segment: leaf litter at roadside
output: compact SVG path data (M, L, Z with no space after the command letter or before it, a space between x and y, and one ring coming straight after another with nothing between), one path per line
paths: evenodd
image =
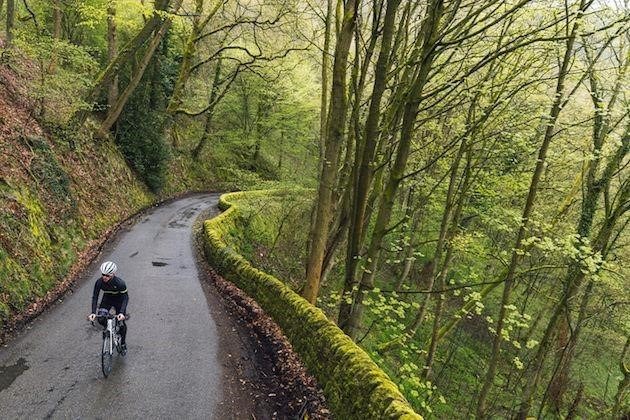
M263 388L266 395L262 395L273 411L270 415L276 419L332 419L331 413L326 406L323 394L314 377L309 374L299 358L277 324L265 313L255 301L234 285L217 274L214 270L206 268L209 280L219 293L227 309L241 321L242 326L248 329L251 337L257 342L261 350L258 354L258 362L263 365Z

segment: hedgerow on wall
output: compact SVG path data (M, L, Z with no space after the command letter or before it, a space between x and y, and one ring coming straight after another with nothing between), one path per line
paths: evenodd
M312 374L316 377L322 387L330 408L336 417L346 419L386 418L399 419L422 419L420 415L414 412L396 386L368 355L327 318L323 312L299 296L278 279L253 267L232 245L225 242L224 238L237 229L238 208L233 202L240 198L258 196L280 197L289 191L255 191L246 193L235 193L222 195L218 206L225 212L215 218L205 222L205 252L210 262L225 278L233 282L256 300L261 306L279 325Z

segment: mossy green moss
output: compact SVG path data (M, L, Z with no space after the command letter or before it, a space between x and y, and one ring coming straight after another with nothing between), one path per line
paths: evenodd
M295 293L281 281L268 274L256 269L231 246L224 241L238 228L239 212L234 203L240 199L250 199L256 197L284 196L292 191L255 191L244 193L223 194L218 203L224 213L204 223L205 233L205 252L210 263L225 277L234 283L255 299L261 306L279 325L309 370L318 380L322 387L328 403L335 417L346 419L419 419L423 418L413 411L394 383L387 376L371 359L368 354L359 347L318 309Z

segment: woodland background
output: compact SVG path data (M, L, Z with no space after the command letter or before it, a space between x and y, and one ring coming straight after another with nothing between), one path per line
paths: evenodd
M627 1L567 0L422 0L0 0L0 140L3 151L0 163L0 311L4 320L47 293L77 258L77 253L112 223L155 199L186 190L283 188L297 191L281 201L261 198L244 199L243 231L233 232L233 240L254 264L278 276L322 309L390 375L417 411L427 417L620 417L629 416L630 348L629 290L630 156L629 77L630 13Z

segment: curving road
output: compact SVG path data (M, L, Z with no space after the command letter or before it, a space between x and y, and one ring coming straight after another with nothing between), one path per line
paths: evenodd
M102 255L89 269L72 294L65 296L64 301L42 315L23 333L0 350L0 418L220 418L218 407L222 404L224 373L217 356L218 348L217 326L211 314L198 277L191 235L192 224L200 212L216 206L219 194L205 194L192 196L150 209L106 247ZM132 315L128 325L128 355L124 358L115 356L114 369L109 378L103 378L100 368L100 332L87 322L93 285L100 262L111 259L119 265L118 274L128 285L130 299L128 310Z

